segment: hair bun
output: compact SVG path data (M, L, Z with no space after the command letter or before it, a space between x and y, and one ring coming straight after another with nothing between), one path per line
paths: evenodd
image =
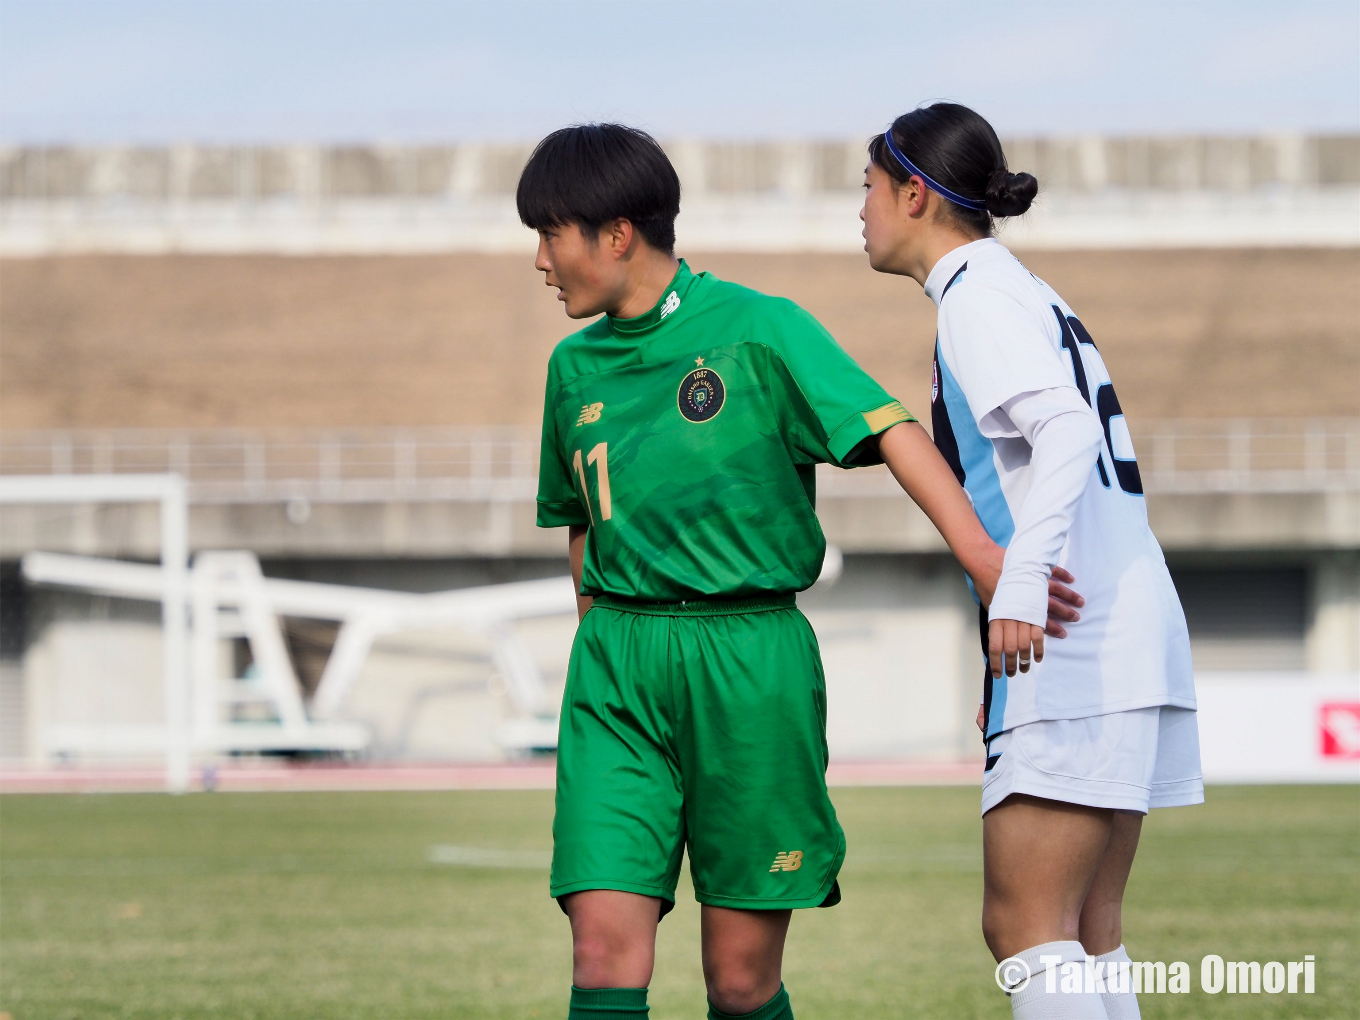
M1038 191L1038 183L1035 177L1027 173L1011 173L1004 169L994 171L988 182L985 200L988 211L995 216L1006 217L1021 215L1029 209Z

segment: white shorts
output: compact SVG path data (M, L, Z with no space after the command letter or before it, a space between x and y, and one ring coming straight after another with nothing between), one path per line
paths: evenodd
M1087 806L1145 813L1151 808L1199 804L1204 800L1196 711L1189 709L1161 706L1068 720L1043 720L1017 726L994 737L988 745L989 768L983 776L982 814L1016 793Z

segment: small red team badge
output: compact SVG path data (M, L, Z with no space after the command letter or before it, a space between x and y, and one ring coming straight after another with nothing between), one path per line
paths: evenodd
M1319 715L1319 725L1321 741L1321 752L1323 757L1360 760L1360 702L1332 702L1321 705Z

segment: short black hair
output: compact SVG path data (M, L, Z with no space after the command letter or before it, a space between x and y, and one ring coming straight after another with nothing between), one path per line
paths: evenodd
M680 182L677 173L660 145L645 131L613 123L578 124L552 132L537 145L522 172L516 192L517 209L523 224L537 231L574 223L594 235L609 220L627 218L650 246L671 255L675 245L674 222L679 212Z
M972 209L950 202L946 208L960 225L988 237L994 230L993 216L1019 216L1028 210L1038 190L1038 181L1028 173L1010 173L1000 141L989 122L969 107L947 102L938 102L918 108L897 118L890 128L895 143L906 158L936 182L964 197L986 203L985 209ZM871 160L901 185L911 176L889 151L883 133L872 138L867 146Z

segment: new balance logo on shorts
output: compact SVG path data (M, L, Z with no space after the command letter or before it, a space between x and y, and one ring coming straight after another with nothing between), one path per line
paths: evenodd
M587 424L595 422L599 420L604 406L603 403L597 402L582 406L579 416L575 424L577 427Z
M798 870L801 866L803 857L803 850L783 851L778 852L770 869L770 873L779 872L789 872Z

